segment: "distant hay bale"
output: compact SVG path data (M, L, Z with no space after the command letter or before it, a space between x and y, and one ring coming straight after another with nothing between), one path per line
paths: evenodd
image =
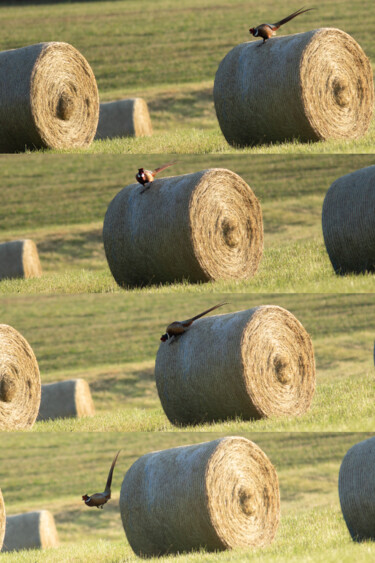
M99 96L94 74L86 59L71 45L61 42L42 43L8 51L0 52L0 152L24 151L25 147L36 148L66 148L89 146L95 136L99 114Z
M39 408L41 393L40 375L37 361L32 349L23 336L13 328L4 324L0 324L0 430L13 430L29 428L34 424Z
M321 28L309 32L272 38L263 46L260 41L247 42L234 47L221 62L216 74L214 86L214 99L216 112L220 127L228 143L242 146L296 139L304 142L332 139L357 139L364 135L369 127L373 111L374 94L371 64L362 49L353 38L339 29Z
M346 454L341 465L339 475L339 494L341 507L346 524L353 539L357 541L361 541L369 539L375 540L375 438L371 438L354 445Z
M19 551L27 549L42 549L50 547L56 547L58 544L58 536L53 515L47 510L41 510L6 517L6 530L2 552Z
M28 238L24 240L19 240L2 243L0 245L0 279L27 278L41 277L42 271L37 248L34 242Z
M44 420L73 417L77 418L89 416L93 416L95 410L88 382L82 379L74 379L72 380L67 380L55 383L43 384L41 388L41 401L37 421Z
M2 549L5 532L6 522L6 517L5 506L2 493L0 488L0 550Z
M209 169L186 175L156 179L148 190L143 193L140 184L132 184L123 189L110 203L104 220L103 237L106 256L111 271L117 283L121 286L168 282L187 279L191 282L225 279L247 279L253 276L257 270L263 251L263 225L260 205L252 190L240 176L226 169Z
M310 337L300 322L288 311L278 306L267 305L229 314L206 317L194 322L190 329L180 337L160 344L155 363L155 376L158 393L164 410L169 420L176 425L196 424L205 421L213 421L240 416L244 419L256 419L273 416L300 416L310 408L315 389L315 364L312 343Z
M147 104L145 100L141 98L127 99L100 104L99 121L95 139L110 139L118 137L129 137L152 136L152 126Z
M338 273L362 273L366 271L375 272L375 165L356 171L339 178L331 185L324 199L322 214L322 225L324 239L328 254L334 269Z
M264 547L271 543L276 533L280 517L280 502L278 480L275 469L266 455L256 444L242 437L225 437L214 441L155 452L142 456L130 468L124 478L120 495L120 510L125 533L134 552L140 556L155 556L204 548L209 551L249 547Z

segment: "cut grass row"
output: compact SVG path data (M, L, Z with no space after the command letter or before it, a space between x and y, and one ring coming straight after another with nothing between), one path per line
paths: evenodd
M39 422L34 427L35 431L146 431L180 430L171 426L161 408L154 381L153 366L161 336L170 321L187 318L220 301L231 301L222 312L232 312L264 304L276 304L288 309L299 319L311 336L314 345L317 370L317 388L311 410L300 418L275 418L257 421L227 421L193 427L193 431L244 431L271 430L276 431L371 430L375 422L373 407L375 392L373 381L373 331L375 311L372 294L345 295L315 294L276 295L222 294L213 295L172 293L159 295L157 301L153 294L124 293L109 295L40 296L4 296L0 304L0 315L3 322L14 327L28 340L36 355L41 370L42 382L47 383L80 376L89 382L96 408L96 415L92 418Z
M72 44L87 58L95 73L102 101L139 96L144 97L149 104L155 135L149 139L128 139L93 143L88 152L133 153L189 153L230 152L234 150L226 142L219 129L213 105L212 92L214 77L219 63L228 51L237 44L250 40L248 27L270 20L276 21L284 14L275 3L260 6L255 0L183 0L177 4L168 0L160 0L157 6L150 0L143 0L141 4L133 0L127 1L54 3L26 5L22 2L10 6L2 5L0 13L3 26L0 49L5 50L45 41L64 41ZM352 35L361 45L371 61L375 61L375 50L372 39L375 31L375 17L361 0L331 0L322 7L288 23L285 33L290 34L323 27L337 27ZM369 133L362 140L345 142L335 141L325 143L305 144L299 142L278 144L239 151L245 153L280 153L373 152L375 127L372 123ZM301 7L296 1L287 7L288 12ZM366 25L357 25L365 20Z
M29 238L37 242L44 275L40 280L13 280L0 282L0 293L43 293L120 292L110 273L105 258L101 232L105 213L111 200L124 186L134 182L135 173L140 166L154 168L174 157L165 154L162 159L148 155L116 157L110 154L99 159L94 156L30 155L22 160L15 156L0 157L0 174L2 178L2 188L0 198L0 241ZM340 176L372 164L372 158L365 155L285 156L254 156L250 159L237 155L194 156L186 155L180 157L171 170L171 175L185 174L212 167L228 168L239 174L252 188L261 203L264 223L264 255L258 272L253 279L239 282L219 282L193 285L185 283L146 289L155 293L172 292L283 292L354 292L373 291L373 275L352 275L341 277L335 275L324 246L321 225L321 213L324 197L332 182Z
M25 562L38 561L136 561L123 531L119 511L119 493L124 473L139 456L154 450L202 442L220 437L222 434L172 433L156 434L133 433L127 434L78 434L73 441L70 434L39 435L11 434L3 435L0 456L0 480L8 514L44 508L50 510L54 515L61 543L59 547L42 552L33 551L2 555L4 561ZM372 561L375 553L375 543L354 544L351 540L341 513L337 490L338 471L343 458L350 446L370 436L362 434L300 434L240 433L259 445L275 465L279 478L281 501L281 523L273 544L266 549L244 550L216 553L196 553L158 559L162 561L265 561L269 562L300 561ZM102 511L86 508L80 499L82 494L102 489L114 454L119 448L121 452L114 474L111 500ZM23 470L8 470L22 466Z

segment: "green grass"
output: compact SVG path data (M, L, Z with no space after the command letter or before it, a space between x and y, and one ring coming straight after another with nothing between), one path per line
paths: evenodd
M231 302L223 308L223 313L246 309L261 304L276 304L288 309L299 319L311 336L315 351L317 375L317 388L311 409L300 418L282 417L256 421L231 420L192 427L193 431L221 431L226 432L267 430L272 431L367 431L374 428L375 418L373 406L375 397L373 365L374 317L373 294L342 295L338 294L272 294L262 295L236 294L195 295L179 293L155 296L151 294L122 293L105 295L43 296L4 296L0 303L0 321L14 327L28 340L37 357L43 382L47 383L81 376L89 382L96 409L95 417L38 422L33 426L33 431L147 431L186 430L171 426L164 414L158 397L154 379L154 363L161 336L170 321L187 318L209 306L224 300Z
M111 200L123 187L133 182L135 173L141 165L152 168L168 161L171 155L163 155L162 159L148 155L118 157L114 155L97 157L76 155L66 156L36 154L21 159L16 156L0 156L0 175L2 179L0 214L0 241L29 237L37 243L44 274L41 279L19 280L5 280L0 283L0 293L40 294L44 293L123 292L113 280L106 261L102 240L102 227L105 213ZM218 282L190 285L186 282L148 288L153 293L189 292L194 293L221 291L226 292L371 292L374 287L374 275L350 275L342 277L335 274L324 246L321 224L321 213L324 197L332 182L338 177L373 163L373 159L367 155L281 156L254 156L250 159L237 155L194 156L186 155L180 157L171 170L172 175L184 174L211 167L224 167L238 173L251 187L261 202L264 224L264 255L254 279L244 281Z
M0 481L8 515L39 509L49 509L54 516L60 540L59 547L42 552L32 551L1 555L4 562L67 561L137 561L124 535L119 512L119 495L123 476L132 463L141 455L159 449L202 442L216 438L218 434L181 433L143 434L87 434L81 433L72 438L69 434L46 434L42 435L16 434L3 435L0 453ZM303 434L241 433L259 445L267 455L276 468L279 478L281 502L281 522L274 543L264 549L236 550L218 553L202 552L158 559L162 561L260 561L273 562L300 561L373 561L375 554L375 543L356 544L352 542L341 513L337 489L339 467L346 452L354 444L370 436L362 434ZM80 495L103 489L110 464L115 452L122 449L114 474L111 500L101 511L84 507ZM18 468L9 472L10 467Z
M250 39L248 28L264 21L276 21L301 6L298 2L289 3L285 9L272 2L260 5L254 0L184 0L177 3L170 0L159 0L157 6L153 0L127 1L54 3L39 5L3 5L0 9L2 32L0 43L1 51L45 41L66 41L82 52L94 70L102 101L141 96L148 102L155 135L150 138L116 140L104 142L95 141L87 152L136 153L181 153L234 152L220 132L214 109L212 91L215 73L221 60L231 48ZM373 37L375 32L375 16L361 0L331 0L321 7L288 23L284 33L290 34L323 27L337 27L352 35L359 43L371 61L375 60ZM240 153L322 153L331 152L357 153L374 152L375 128L373 121L370 129L363 139L356 141L333 141L311 144L302 144L297 141L241 150ZM367 22L359 27L358 22Z

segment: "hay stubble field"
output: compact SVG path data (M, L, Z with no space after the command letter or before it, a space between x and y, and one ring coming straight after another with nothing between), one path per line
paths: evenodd
M223 300L231 302L222 309L223 313L247 309L262 304L280 305L294 314L311 336L315 352L317 375L317 386L311 409L299 418L281 417L252 421L232 420L196 426L190 429L196 432L204 430L229 432L266 430L271 431L369 431L374 427L373 338L374 315L373 294L338 295L323 294L267 294L255 295L243 294L187 295L180 293L154 295L127 294L52 296L8 296L1 298L0 313L3 322L16 328L30 343L38 360L42 382L47 383L78 377L86 379L90 385L96 409L94 418L71 419L37 422L32 428L36 431L162 431L180 430L168 422L160 404L154 380L154 361L161 337L170 321L187 318Z
M54 516L60 540L59 547L39 552L34 550L1 555L5 562L26 562L43 561L55 563L65 561L137 561L125 537L119 512L119 493L124 474L130 466L140 455L160 449L203 442L220 437L216 434L196 433L169 434L140 433L118 434L109 433L91 434L81 433L72 438L69 433L39 435L21 434L3 435L0 456L0 476L6 509L9 515L29 510L48 509ZM281 502L281 521L274 543L265 549L245 550L238 549L227 552L207 553L203 552L158 558L152 560L185 562L206 561L270 561L274 562L321 561L373 561L375 545L371 542L355 543L351 540L340 510L337 486L340 464L347 450L356 443L370 436L365 434L333 434L299 433L295 434L249 433L239 433L255 442L267 455L275 467L279 478ZM102 489L108 469L108 464L116 451L122 448L114 474L111 501L101 510L86 508L81 500L81 495Z
M251 40L248 29L265 21L276 21L300 7L295 1L283 7L271 2L260 5L253 0L184 0L177 4L168 0L160 0L157 5L150 0L137 1L109 1L33 4L22 2L2 5L0 12L3 29L0 45L1 51L47 41L64 41L70 43L84 55L94 71L99 89L101 102L130 97L142 97L148 102L155 136L147 138L95 141L87 152L102 153L180 153L237 152L226 143L220 131L214 109L212 93L214 78L219 63L233 46ZM336 27L350 34L362 46L374 69L375 51L372 40L375 30L375 18L368 6L359 0L341 2L333 0L288 23L283 33L290 34L323 27ZM361 153L374 151L375 128L373 119L368 133L360 140L311 143L279 143L241 150L242 153ZM357 25L365 21L367 25Z
M44 275L39 279L1 281L0 293L10 294L75 293L105 293L122 292L113 279L106 261L102 239L103 220L110 201L124 186L135 182L134 176L140 166L154 168L174 159L172 155L154 156L89 156L30 155L20 160L15 156L0 157L1 193L0 227L1 242L30 237L37 245ZM374 163L371 156L361 155L344 156L328 155L317 158L313 156L252 156L224 155L218 156L184 155L164 175L179 175L214 167L227 168L240 175L251 187L261 204L264 227L264 253L258 272L251 280L188 285L184 283L161 286L155 285L146 289L156 294L175 292L203 293L216 291L239 292L369 292L374 289L373 274L337 276L334 272L324 245L321 223L321 214L324 197L332 182L343 175Z
M0 281L0 320L16 328L30 343L38 360L43 384L79 377L89 382L96 409L95 417L37 422L31 432L1 433L0 483L8 514L48 508L54 515L60 539L59 548L1 555L4 562L137 561L123 533L119 511L119 490L125 472L140 455L154 450L211 440L224 435L242 435L258 443L275 465L280 481L282 519L274 544L264 549L184 554L157 559L178 562L212 561L329 562L374 561L374 542L356 544L351 540L340 510L337 488L338 472L342 458L352 445L370 436L375 427L374 404L375 395L373 356L375 315L373 274L335 276L322 237L321 212L325 193L336 178L373 163L373 157L361 153L374 153L375 119L366 135L358 141L334 141L314 143L278 143L243 149L230 148L220 131L213 104L213 81L219 62L234 45L250 40L248 26L279 19L299 8L301 4L228 0L130 1L3 2L0 8L2 27L0 51L47 41L66 41L82 52L95 73L102 102L137 96L147 100L154 130L152 137L94 141L89 149L72 149L67 156L50 150L0 158L0 242L30 237L37 244L43 271L41 279ZM220 301L229 301L223 313L250 308L262 304L281 305L291 311L310 333L315 351L317 386L311 409L299 418L273 418L255 421L232 420L180 428L171 425L162 409L155 386L154 363L160 337L169 321L187 318ZM211 167L225 167L237 173L248 183L261 203L264 225L264 254L258 271L252 280L195 284L183 283L126 289L117 286L107 266L102 239L103 218L110 201L122 188L133 182L138 167L154 168L177 158L176 164L162 175L185 174ZM333 0L287 24L283 33L291 34L321 27L339 27L357 40L375 66L375 11L359 0ZM118 448L121 452L114 476L112 499L102 511L83 506L81 495L103 489L110 462Z

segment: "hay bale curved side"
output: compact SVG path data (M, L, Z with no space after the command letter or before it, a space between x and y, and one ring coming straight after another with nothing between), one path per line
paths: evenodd
M6 552L13 551L18 551L28 549L42 549L50 547L56 547L58 544L58 536L53 515L47 510L41 510L6 517L6 529L2 551Z
M216 73L214 87L214 99L216 112L220 127L228 143L242 146L295 139L302 141L313 141L331 139L355 139L364 135L369 127L373 111L374 94L372 72L370 62L361 48L352 37L340 30L332 28L321 28L310 32L272 38L259 49L260 41L254 41L241 44L232 49L221 62Z
M141 98L135 98L133 99L127 99L104 103L100 103L100 109L98 126L95 139L110 139L118 137L127 137L152 136L152 126L147 104L145 100Z
M17 331L8 325L0 324L0 430L12 430L28 428L32 427L38 414L41 395L41 384L38 364L32 349L24 337Z
M3 497L1 489L0 490L0 551L2 547L5 534L6 522L6 517L5 506Z
M7 242L0 244L0 279L25 278L41 277L42 271L37 248L34 242L28 238L24 240L20 240Z
M134 552L141 556L152 556L204 548L210 551L241 547L263 547L272 542L276 533L280 517L280 500L277 474L269 459L257 445L243 437L228 437L192 446L185 446L147 454L138 459L125 474L120 495L120 510L125 533Z
M247 279L253 276L257 270L263 251L263 225L260 204L250 187L237 174L225 169L209 169L191 174L154 180L149 190L143 193L140 184L133 184L123 189L110 203L104 220L103 233L104 248L109 266L118 285L141 285L187 279L193 282L221 279Z
M160 401L169 420L176 425L196 424L205 421L213 421L240 416L244 419L256 419L272 416L298 416L309 410L315 390L315 364L312 343L309 335L300 322L289 311L277 306L267 305L234 313L207 317L195 321L187 332L180 337L160 344L155 363L155 378Z
M36 148L64 148L89 146L95 136L99 115L99 96L94 74L86 59L71 45L61 42L42 43L8 51L0 52L0 152L24 151L25 147Z
M93 416L95 411L89 385L84 379L73 379L47 384L43 384L41 388L41 401L37 420L53 420L59 418L79 417Z
M375 166L371 166L356 171L339 178L331 185L325 197L322 212L322 226L324 239L327 251L333 267L337 273L362 273L366 271L375 271Z
M375 477L375 438L371 438L354 445L346 454L341 465L339 475L339 494L341 507L346 524L353 539L357 541L362 541L367 539L371 539L375 540L375 491L374 487Z

